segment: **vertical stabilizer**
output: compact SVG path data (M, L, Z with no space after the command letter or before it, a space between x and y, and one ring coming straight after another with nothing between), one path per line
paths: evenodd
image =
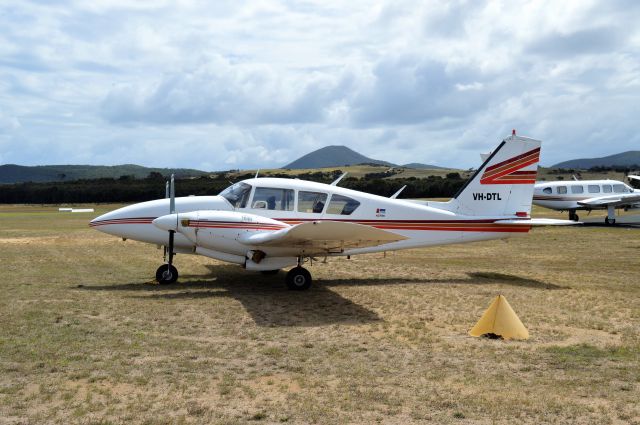
M472 177L461 189L451 201L448 209L459 214L477 216L530 216L534 186L536 180L540 151L541 141L513 135L504 140L490 155Z

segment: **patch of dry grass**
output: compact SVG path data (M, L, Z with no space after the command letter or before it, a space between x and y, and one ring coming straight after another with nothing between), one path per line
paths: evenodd
M111 237L87 228L88 219L114 207L99 207L95 214L60 214L56 208L15 206L0 209L0 258L5 269L0 296L0 423L449 423L500 424L523 423L640 423L640 297L640 229L606 228L537 228L527 236L501 241L330 260L329 264L314 263L310 269L317 281L309 292L287 292L281 275L265 276L203 258L179 255L176 260L182 276L180 284L161 286L149 283L162 255L155 247ZM466 334L496 294L505 295L531 333L531 340L506 342L472 338Z

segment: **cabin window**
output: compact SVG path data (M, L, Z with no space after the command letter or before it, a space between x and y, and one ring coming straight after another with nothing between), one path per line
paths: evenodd
M294 191L290 189L272 188L262 188L258 187L255 191L252 202L252 208L257 209L288 211L293 211L294 197Z
M566 194L567 192L567 187L565 186L558 186L557 189L557 193L560 194Z
M600 193L600 186L598 185L588 185L588 192L591 193Z
M552 189L553 188L547 187L543 189L543 193L547 194L551 194L552 193Z
M310 213L322 213L328 196L326 193L316 192L302 191L298 191L298 204L297 211L301 212Z
M625 185L621 184L614 184L613 187L613 191L616 193L625 193L626 191Z
M251 191L251 186L243 182L239 182L227 188L218 195L223 197L235 208L245 208Z
M360 204L360 202L356 200L349 197L333 194L327 210L327 214L351 215Z
M612 191L612 186L607 184L608 185L603 185L602 188L604 193L611 193Z
M584 187L582 186L571 186L571 193L576 194L584 193Z

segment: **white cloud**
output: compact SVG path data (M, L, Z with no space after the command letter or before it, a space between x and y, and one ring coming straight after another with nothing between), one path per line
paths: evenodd
M209 169L279 166L326 144L344 144L369 156L401 163L420 161L468 168L478 162L478 152L489 150L515 126L520 133L543 139L543 163L549 164L579 156L599 156L638 148L637 119L634 114L640 89L640 6L634 1L501 2L497 1L425 1L283 2L272 0L207 2L198 0L133 2L105 0L95 1L24 2L0 6L0 139L3 162L30 164L59 163L139 163L145 165L197 167Z

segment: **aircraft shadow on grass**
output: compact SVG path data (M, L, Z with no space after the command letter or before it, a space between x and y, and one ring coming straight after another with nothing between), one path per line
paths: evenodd
M395 278L321 279L316 281L310 290L301 292L287 290L282 278L284 271L276 275L264 275L246 272L234 265L208 265L212 275L183 275L179 283L167 285L133 283L108 285L78 285L79 289L95 291L137 291L145 294L132 296L141 299L156 299L177 300L231 298L238 300L258 326L317 326L331 324L364 324L382 320L377 313L342 296L329 288L343 286L385 286L411 283L418 284L465 284L472 285L505 284L515 286L542 289L564 289L564 287L518 276L495 273L468 273L468 278L437 279Z

